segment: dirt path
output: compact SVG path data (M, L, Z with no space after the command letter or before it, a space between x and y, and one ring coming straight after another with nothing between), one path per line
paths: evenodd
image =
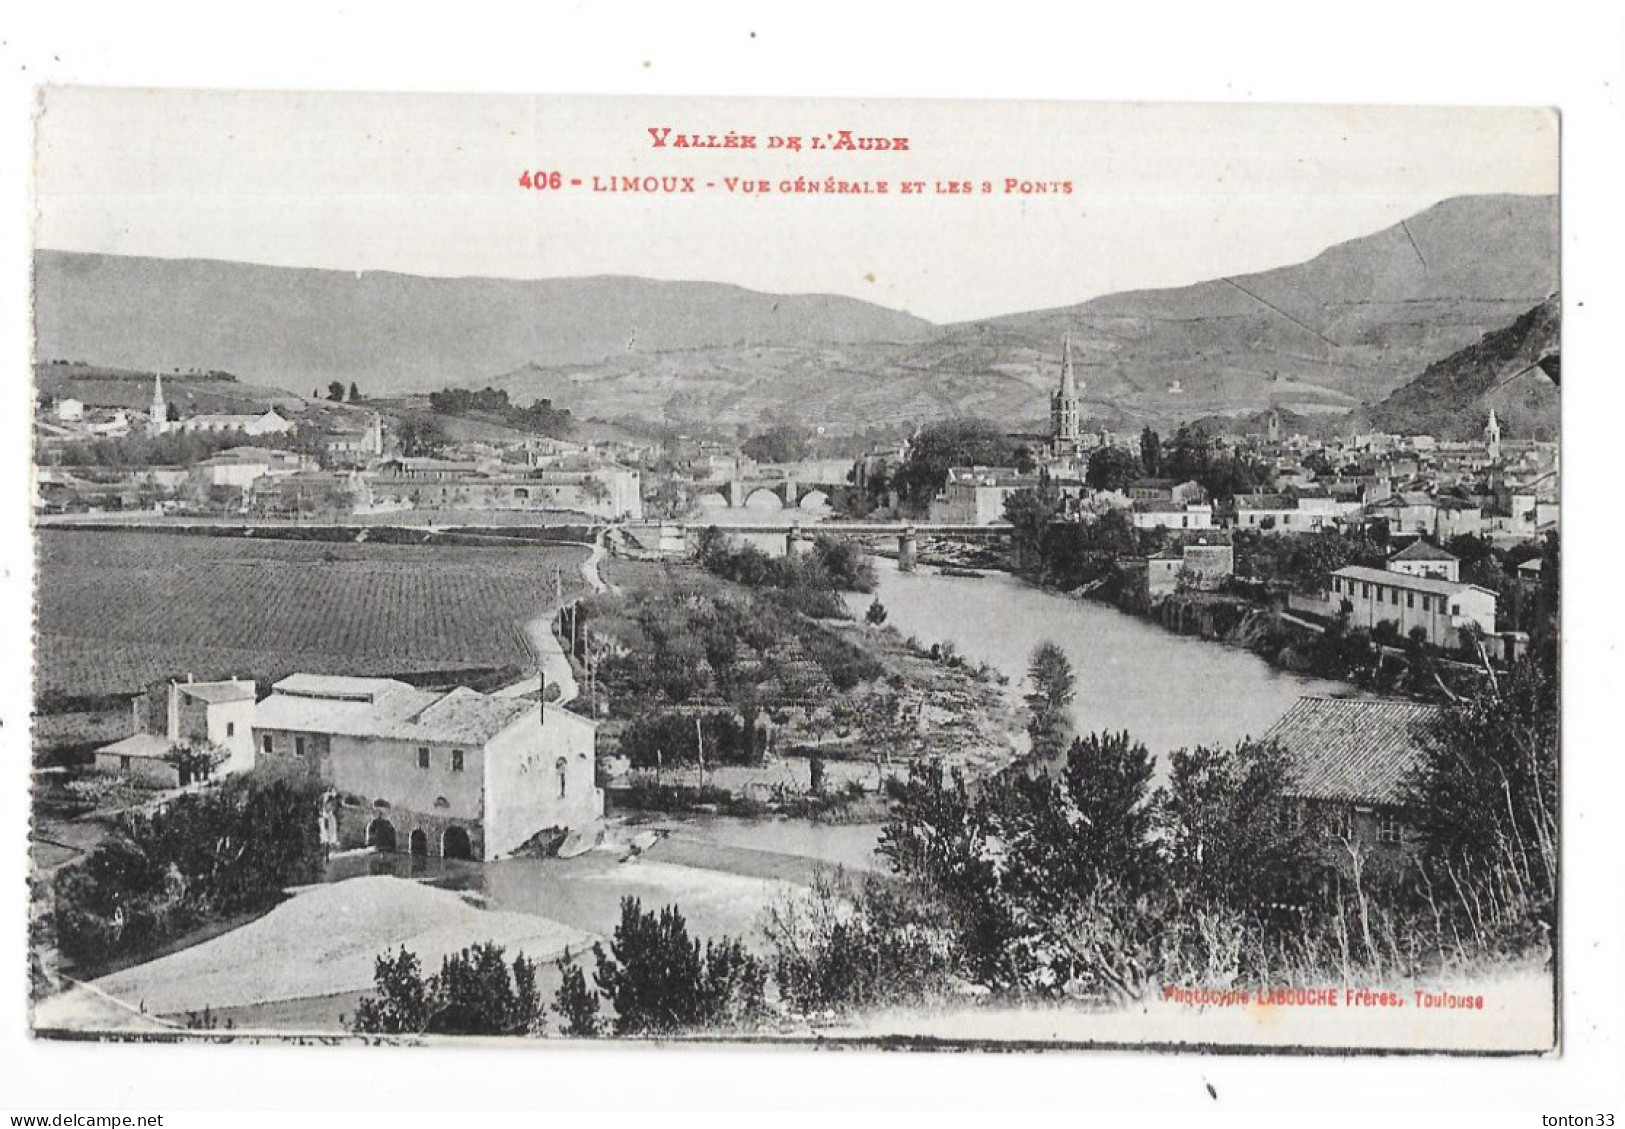
M563 705L579 696L580 688L563 647L553 630L553 622L559 609L551 608L524 624L525 636L542 669L542 676L530 676L494 692L497 697L518 697L537 692L540 688L540 677L545 676L547 683L559 686L560 693L554 704ZM601 577L598 564L607 556L604 531L600 530L593 542L564 542L589 549L589 553L579 566L579 572L584 582L597 594L615 590Z

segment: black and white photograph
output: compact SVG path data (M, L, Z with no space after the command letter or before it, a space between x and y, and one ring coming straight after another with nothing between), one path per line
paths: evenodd
M0 341L14 396L0 419L0 757L15 774L0 794L1 881L0 1122L57 1129L526 1127L573 1115L602 1128L957 1124L1611 1127L1625 1108L1625 856L1618 848L1620 662L1612 460L1625 407L1615 378L1625 73L1620 17L1576 3L1075 6L695 5L219 6L25 5L0 33Z
M1552 1052L1557 1046L1561 544L1559 117L1549 109L444 96L58 88L41 91L34 179L32 517L36 559L29 948L32 1029L43 1038L638 1041Z

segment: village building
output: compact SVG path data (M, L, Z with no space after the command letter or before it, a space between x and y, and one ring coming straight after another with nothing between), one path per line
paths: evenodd
M344 468L364 466L382 457L384 453L384 436L381 414L373 412L369 420L363 424L347 423L327 426L322 440L325 459L328 466Z
M1261 493L1257 494L1236 494L1233 500L1235 514L1233 526L1238 529L1283 532L1304 532L1311 528L1306 515L1300 516L1297 499L1291 495L1279 493Z
M1439 718L1439 707L1404 701L1362 700L1313 696L1300 698L1262 738L1277 745L1289 756L1292 772L1286 794L1297 806L1296 811L1338 841L1331 846L1333 856L1353 846L1366 852L1391 852L1396 858L1415 842L1415 832L1407 818L1405 798L1407 778L1422 760L1429 727Z
M1424 540L1419 539L1389 558L1386 566L1389 571L1456 582L1460 580L1459 573L1460 562L1455 556Z
M508 856L541 834L591 830L603 816L603 796L595 781L595 723L558 707L516 697L487 696L463 687L447 692L421 690L392 679L296 674L275 683L273 694L260 704L255 724L256 770L263 775L313 781L328 788L332 797L332 832L340 848L370 847L425 856L487 860Z
M1436 501L1436 521L1434 534L1439 541L1447 541L1453 537L1466 535L1481 536L1485 533L1485 517L1482 505L1474 501L1442 494Z
M1335 614L1346 603L1350 608L1350 626L1369 630L1384 622L1392 623L1400 636L1408 636L1414 628L1421 627L1426 643L1443 648L1459 647L1469 626L1489 635L1496 631L1496 593L1478 586L1397 571L1350 566L1332 572L1328 591L1323 600L1324 614Z
M1205 502L1145 501L1133 503L1130 513L1131 522L1136 529L1151 530L1163 529L1172 530L1206 530L1214 528L1212 504Z
M1198 503L1208 501L1207 491L1196 481L1181 481L1171 478L1142 478L1130 482L1124 492L1131 502L1155 502Z
M135 731L131 736L98 749L93 756L97 773L121 776L150 787L175 788L192 783L191 769L170 754L178 745L201 751L210 744L225 754L225 759L213 767L213 773L242 773L254 768L255 683L245 680L232 679L227 681L168 683L162 698L161 712L155 717L154 700L144 693L131 700Z
M303 464L301 458L293 452L246 446L227 449L194 465L189 473L192 481L205 488L220 487L232 487L245 490L253 486L257 479L270 475L290 475L298 472Z
M1211 591L1222 586L1225 580L1234 575L1234 550L1227 533L1216 531L1164 548L1152 556L1123 558L1120 563L1127 590L1124 603L1131 608L1146 609L1163 597L1180 590Z
M1005 520L1005 501L1018 490L1037 488L1039 481L1037 475L1020 473L1011 467L950 467L944 486L930 504L929 521L936 523L966 525L988 525Z
M1387 522L1390 533L1394 535L1432 535L1435 531L1438 518L1438 507L1434 498L1421 491L1403 491L1367 507L1369 516L1384 518Z
M639 471L614 464L580 462L579 466L559 462L544 468L505 468L502 464L480 461L453 461L416 458L394 458L365 475L373 497L379 505L398 505L426 509L563 510L606 519L640 520L642 516L641 476Z

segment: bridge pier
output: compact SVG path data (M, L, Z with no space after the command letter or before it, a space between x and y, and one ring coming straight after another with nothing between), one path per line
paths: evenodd
M744 505L746 496L745 483L737 477L728 481L728 504L730 508L740 508Z
M794 478L787 478L784 487L784 501L786 509L793 508L797 504L798 494L797 484Z
M806 555L812 551L813 543L805 534L801 525L799 523L792 526L786 536L786 556Z
M917 567L918 543L917 531L914 526L910 525L899 535L899 571L906 572L915 572Z

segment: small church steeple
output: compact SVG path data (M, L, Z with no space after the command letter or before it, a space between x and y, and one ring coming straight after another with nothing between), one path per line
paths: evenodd
M1488 456L1491 462L1499 462L1500 456L1501 428L1495 412L1492 407L1484 431L1488 449Z
M167 406L163 393L161 379L161 374L155 373L153 397L149 413L148 432L149 436L156 436L165 433L168 429Z

